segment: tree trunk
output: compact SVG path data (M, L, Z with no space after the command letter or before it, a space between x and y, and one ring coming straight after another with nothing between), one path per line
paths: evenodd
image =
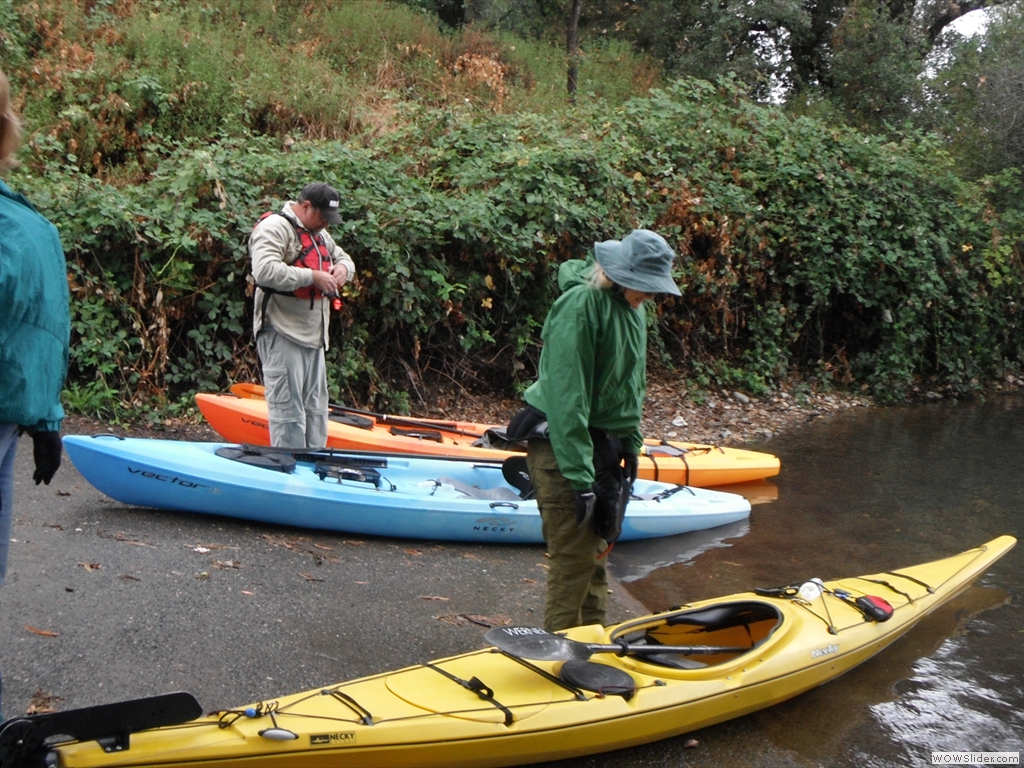
M568 64L567 87L570 103L575 103L575 95L577 91L578 61L578 51L577 38L578 24L582 6L582 0L571 0L571 4L567 30L567 48Z

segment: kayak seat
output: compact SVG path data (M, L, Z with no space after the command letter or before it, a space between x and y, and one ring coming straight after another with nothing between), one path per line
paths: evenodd
M292 473L296 466L296 459L286 453L276 453L273 449L253 450L247 446L224 446L215 451L217 456L249 465L286 473Z
M506 487L484 488L469 485L452 477L438 477L435 483L454 486L455 490L471 499L521 501L520 496L511 489Z
M781 615L777 608L767 603L744 601L684 612L668 617L665 622L667 626L689 625L702 627L705 632L710 632L742 626L748 627L752 624L770 620L781 621Z
M331 411L329 415L329 421L361 429L372 430L376 423L371 419L348 413Z

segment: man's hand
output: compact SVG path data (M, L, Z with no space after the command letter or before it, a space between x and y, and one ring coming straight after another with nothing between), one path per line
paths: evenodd
M321 293L327 296L338 296L340 285L338 281L332 273L320 270L312 270L313 280L313 286Z
M337 281L339 288L348 282L350 276L348 268L346 264L339 262L332 265L331 273Z
M593 490L579 491L574 490L573 495L575 503L575 514L577 525L581 526L588 522L592 516L596 504L597 498Z
M62 443L60 433L52 430L33 433L35 471L33 476L36 486L42 482L48 485L61 464L62 450Z

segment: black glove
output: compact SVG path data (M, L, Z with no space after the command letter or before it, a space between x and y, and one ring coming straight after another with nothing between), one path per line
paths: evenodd
M625 475L629 482L630 488L638 477L639 465L639 458L637 454L628 453L623 456L625 471Z
M62 454L62 444L60 433L56 431L42 431L33 433L35 471L33 477L36 485L42 482L48 485L60 466Z
M575 513L577 525L582 526L591 518L596 504L597 498L593 490L579 491L574 490L573 495L575 503Z

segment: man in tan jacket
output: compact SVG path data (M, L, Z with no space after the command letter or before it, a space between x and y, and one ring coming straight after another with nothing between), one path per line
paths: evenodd
M249 241L253 277L256 284L254 329L268 404L272 447L323 448L327 443L328 399L325 359L330 307L356 268L350 256L335 243L324 227L340 223L338 191L326 183L312 183L303 188L296 201L286 202L280 212L265 215L255 227Z

